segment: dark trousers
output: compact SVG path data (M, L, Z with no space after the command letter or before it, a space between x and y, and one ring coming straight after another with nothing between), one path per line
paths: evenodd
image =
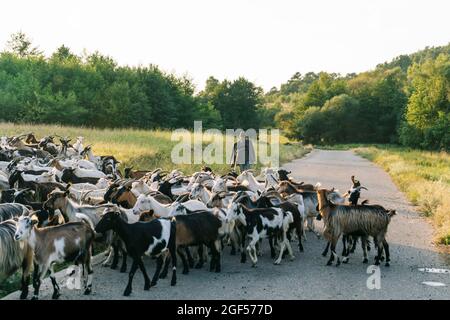
M244 163L246 164L239 164L240 170L241 173L246 170L250 169L250 164L248 163Z

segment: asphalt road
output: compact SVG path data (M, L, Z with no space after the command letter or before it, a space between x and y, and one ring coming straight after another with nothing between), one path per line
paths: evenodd
M320 256L325 244L324 239L318 239L311 233L307 234L308 240L304 243L305 251L300 253L297 246L293 246L296 257L294 261L283 260L281 265L275 266L270 258L267 241L263 247L263 255L259 260L257 268L252 268L249 263L241 264L238 256L231 256L227 247L222 255L222 273L211 273L205 268L201 270L192 269L189 275L182 275L180 266L177 287L171 287L169 279L162 279L156 286L147 291L143 290L144 283L142 274L137 271L131 296L127 298L122 296L129 275L96 264L94 268L93 294L85 297L80 290L70 290L65 287L64 272L60 272L57 277L62 286L61 299L236 299L450 299L450 273L432 273L419 271L420 268L430 268L449 269L450 259L449 254L439 253L432 243L432 227L423 218L419 217L400 191L394 185L387 173L375 165L349 151L329 151L315 150L304 158L285 165L296 179L310 183L321 182L324 187L336 187L343 193L351 186L350 177L353 173L369 190L362 193L362 199L370 199L370 203L376 203L397 210L397 214L391 222L387 237L391 250L391 267L380 267L380 288L369 289L366 282L371 275L366 272L369 265L362 263L362 253L359 244L356 252L351 256L348 264L342 264L338 267L326 265L327 258ZM49 281L44 281L41 292L40 299L50 299L52 290ZM155 261L146 258L145 264L150 276L155 271ZM422 282L440 283L445 286L430 286ZM18 299L18 293L13 293L5 299ZM373 261L374 249L370 253L369 263ZM321 229L323 223L316 221L316 225ZM339 244L338 252L342 251Z

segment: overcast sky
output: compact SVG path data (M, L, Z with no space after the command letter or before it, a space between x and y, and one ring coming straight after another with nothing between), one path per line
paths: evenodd
M212 75L221 80L225 78L232 79L244 76L267 90L284 82L296 72L321 71L344 73L365 71L402 53L410 53L428 46L444 45L450 41L450 0L380 0L374 1L352 0L195 0L129 0L125 1L75 0L54 1L48 0L11 0L2 2L0 6L0 48L4 47L11 33L21 30L31 37L36 45L48 55L63 43L79 55L85 48L89 53L97 50L112 57L121 64L137 65L153 63L165 70L179 75L187 73L194 81L198 89L203 88L206 78Z

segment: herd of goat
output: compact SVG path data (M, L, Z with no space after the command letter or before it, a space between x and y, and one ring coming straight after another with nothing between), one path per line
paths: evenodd
M220 272L222 251L229 245L233 256L240 252L240 261L245 264L247 253L253 266L257 264L263 238L268 238L271 256L278 265L287 254L292 261L294 255L291 243L297 241L300 253L306 238L305 228L319 235L313 220L323 220L323 236L328 241L323 256L331 252L327 265L341 263L336 251L336 245L341 236L343 245L342 262L346 263L359 240L364 253L364 263L368 263L367 252L372 242L376 249L375 264L385 261L389 266L389 248L385 238L389 222L395 211L363 202L358 204L360 192L364 187L352 176L352 186L344 196L336 190L322 189L319 183L313 185L294 181L286 170L279 168L264 168L257 177L251 169L238 174L233 172L218 177L208 166L188 177L178 170L168 172L161 169L138 171L126 167L123 174L117 168L119 162L112 156L95 156L90 146L83 146L83 138L79 136L74 144L68 137L46 136L39 140L30 133L18 136L0 138L0 281L22 269L21 299L27 298L32 269L33 299L38 298L41 281L49 272L53 287L53 299L59 298L60 290L54 274L54 263L67 262L81 266L84 283L84 293L89 294L92 289L92 258L93 246L100 245L107 248L104 265L116 269L121 258L120 272L127 272L127 256L133 259L124 296L131 294L133 276L139 267L145 278L144 290L147 290L167 275L170 263L172 267L171 286L176 284L177 258L182 259L183 275L188 273L190 268L201 268L208 259L210 271ZM156 259L156 270L151 281L148 276L142 258L145 254Z

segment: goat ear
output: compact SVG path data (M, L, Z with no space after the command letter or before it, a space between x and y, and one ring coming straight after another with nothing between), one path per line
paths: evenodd
M39 222L37 218L33 219L31 219L30 223L31 221L31 225L35 225Z

